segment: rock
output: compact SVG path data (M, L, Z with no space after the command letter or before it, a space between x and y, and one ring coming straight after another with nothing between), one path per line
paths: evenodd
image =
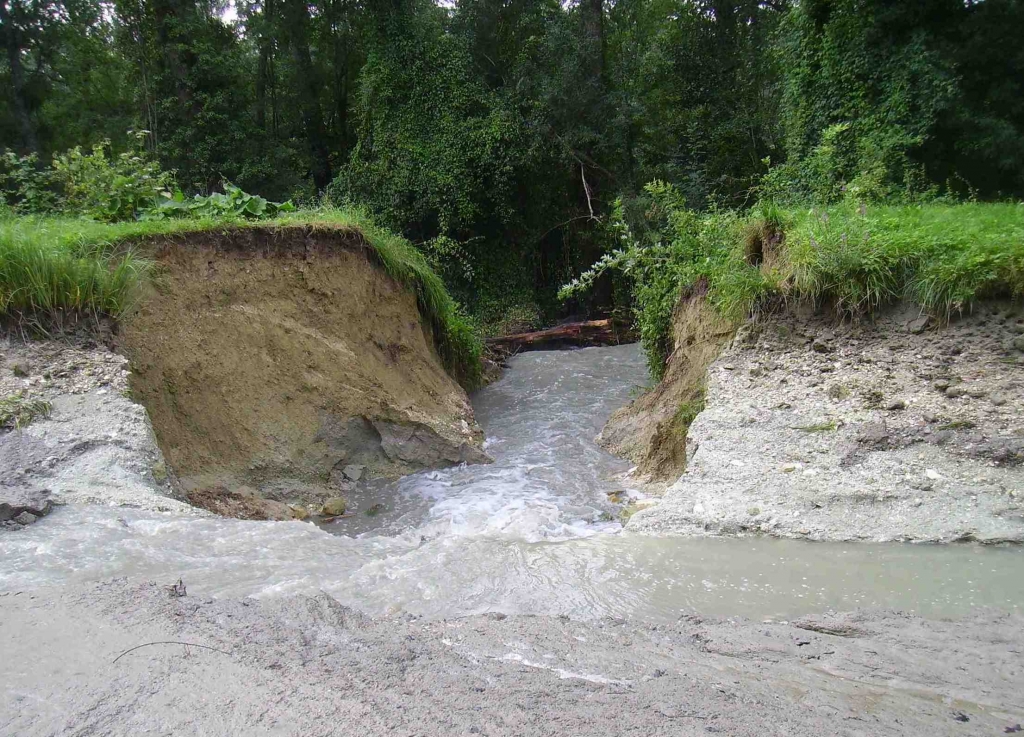
M36 516L29 512L25 511L20 513L13 518L13 521L21 525L28 525L33 523L39 518Z
M24 378L29 376L31 369L28 363L21 361L11 364L11 370L15 377Z
M401 423L376 420L371 423L380 436L380 447L387 458L392 461L399 462L418 468L430 468L463 463L490 463L494 461L482 451L465 441L457 445L443 437L432 428L422 423Z
M987 391L979 387L972 387L967 389L967 393L970 397L975 398L981 398L987 395Z
M748 508L747 513L750 517L755 517L761 514L761 509L757 506Z
M927 328L931 319L929 315L923 315L907 323L907 331L913 334L918 335L924 332Z
M960 385L954 385L946 388L944 393L946 397L951 398L958 398L963 396L966 394L966 390Z
M339 516L344 514L347 508L347 501L341 497L333 497L326 500L322 508L321 513L324 516Z
M0 486L0 521L16 519L22 513L26 512L36 517L46 516L52 509L49 490L24 486L6 486Z
M951 386L951 382L946 379L940 379L933 382L933 387L938 391L943 392Z
M926 469L925 475L928 479L933 480L940 480L942 477L936 470L932 469Z
M811 345L812 350L818 353L829 353L834 350L830 344L819 338L813 341Z
M840 384L833 384L826 391L827 396L836 401L842 401L850 396L850 390L846 387Z
M308 509L302 505L294 504L296 505L289 505L289 509L290 509L294 518L300 520L306 520L310 515Z
M365 466L357 464L351 464L344 467L343 474L346 478L352 481L359 481L365 470Z
M901 399L896 399L889 402L885 405L884 409L891 411L898 411L906 409L907 405L905 400Z
M1006 404L1008 400L1004 395L1000 394L994 394L990 396L990 401L992 405L997 406L1002 406Z

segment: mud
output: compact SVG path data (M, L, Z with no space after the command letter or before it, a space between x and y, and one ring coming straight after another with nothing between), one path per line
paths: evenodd
M221 487L244 495L250 490L280 502L316 502L338 493L341 469L354 463L366 467L366 478L392 478L424 468L488 460L481 450L482 436L464 391L445 373L411 291L386 274L356 233L285 229L231 231L152 243L159 270L155 283L122 327L121 347L131 360L131 390L150 412L161 448L187 494Z
M370 620L324 595L270 600L207 600L189 593L190 582L132 585L120 580L81 588L0 593L0 632L4 639L0 670L0 735L268 734L317 736L338 734L495 735L811 735L1000 735L1024 722L1024 619L988 612L954 622L932 622L885 610L811 617L785 624L684 617L671 626L644 626L611 619L589 625L564 618L483 616L430 622L404 619Z

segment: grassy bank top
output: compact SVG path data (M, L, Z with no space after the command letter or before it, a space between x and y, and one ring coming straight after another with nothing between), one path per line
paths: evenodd
M780 206L764 202L748 212L729 210L698 212L689 209L673 187L655 182L629 207L621 206L613 223L622 245L561 290L564 298L587 290L605 270L618 270L630 281L636 307L637 322L653 375L659 378L672 348L672 314L681 295L704 294L724 315L738 321L757 311L795 302L808 302L833 310L840 316L866 315L888 304L906 300L943 319L966 310L983 298L1024 298L1024 203L952 203L939 201L912 205L888 205L845 202L823 207Z
M44 319L66 312L92 312L118 317L130 308L140 286L150 275L153 264L146 258L143 246L147 240L171 235L210 234L240 228L307 228L357 233L375 254L385 272L415 292L421 314L431 324L438 352L448 372L466 386L476 385L480 374L480 342L470 326L438 276L433 272L420 252L409 241L378 227L360 213L334 209L300 211L270 220L176 219L125 222L106 224L82 218L14 217L0 219L0 317L25 316Z

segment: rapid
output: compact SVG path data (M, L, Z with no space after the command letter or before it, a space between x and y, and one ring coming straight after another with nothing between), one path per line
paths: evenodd
M496 463L415 474L391 483L374 483L350 499L358 514L320 526L301 522L262 522L179 516L96 506L68 506L18 533L0 536L0 591L126 576L171 583L182 577L192 595L216 597L268 597L325 591L345 604L373 615L407 613L436 618L482 613L565 615L585 620L611 616L651 622L671 621L688 612L779 620L830 609L897 608L932 618L958 616L982 605L1015 612L1024 608L1024 550L1002 547L810 542L758 538L714 539L648 537L622 531L614 492L643 496L622 477L630 465L603 452L593 441L608 416L645 382L644 360L636 345L529 353L515 357L503 378L477 393L472 402Z

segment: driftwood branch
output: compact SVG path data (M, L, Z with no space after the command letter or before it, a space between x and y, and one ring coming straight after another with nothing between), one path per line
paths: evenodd
M171 644L204 649L209 650L231 656L232 653L213 647L200 644L178 641L156 641L141 644L126 650L116 657L112 662L115 663L123 657L128 654L142 648L154 645L162 645Z
M628 341L631 337L628 332L616 326L611 319L569 323L538 331L514 334L488 339L487 346L511 353L519 351L561 347L567 345L583 346L598 345L613 345Z

